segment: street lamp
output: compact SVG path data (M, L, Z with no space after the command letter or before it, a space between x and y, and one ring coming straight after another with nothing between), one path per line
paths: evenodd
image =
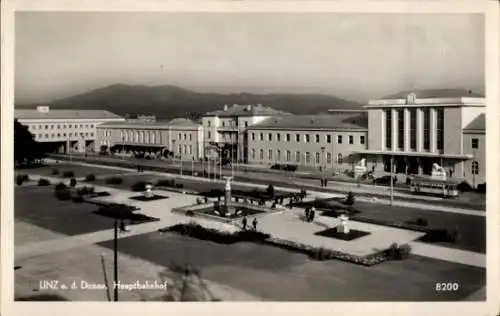
M322 181L321 180L322 186L325 186L325 179L324 175L325 163L325 147L321 147L322 159L321 173L321 177Z

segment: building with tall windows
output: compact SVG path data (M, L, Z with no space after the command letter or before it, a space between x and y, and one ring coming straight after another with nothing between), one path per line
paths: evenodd
M398 174L411 175L430 175L435 163L444 168L448 176L455 178L462 178L475 185L485 182L484 163L484 137L485 133L484 116L486 109L484 97L470 91L446 89L447 90L429 90L405 91L379 99L370 101L365 107L368 113L368 148L354 153L360 158L366 158L369 169L390 172L392 160L393 171Z
M204 133L204 156L209 157L218 156L220 153L233 161L237 161L245 163L248 162L248 140L246 130L250 127L271 117L286 116L291 114L260 105L243 105L233 104L232 106L224 105L223 109L203 114L202 122Z
M14 116L22 125L26 126L36 141L42 143L50 151L59 153L78 152L93 152L97 147L97 129L99 125L110 122L123 122L123 118L108 111L100 110L80 110L52 109L48 106L39 106L35 109L15 109Z
M195 159L197 160L203 156L203 128L200 124L188 119L179 118L164 122L158 122L150 116L143 118L139 116L122 122L112 122L100 125L97 130L98 140L98 145L101 151L106 150L122 155L131 155L135 153L142 153L148 156L172 156L179 158L188 160Z
M294 115L269 118L248 128L249 163L273 165L271 164L291 164L306 167L318 168L324 166L325 170L334 170L338 171L351 170L355 161L350 153L366 149L367 144L368 126L366 111L335 111L328 114L318 115Z

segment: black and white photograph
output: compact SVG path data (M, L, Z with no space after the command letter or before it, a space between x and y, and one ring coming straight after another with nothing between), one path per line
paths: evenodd
M12 76L1 76L11 81L12 98L2 97L2 202L11 191L10 237L2 227L2 244L11 242L10 274L13 304L25 302L243 302L395 302L457 302L485 304L498 296L490 277L496 275L498 256L498 205L498 167L497 128L486 122L498 113L498 85L492 89L489 78L498 84L498 72L487 68L490 18L498 19L498 12L488 16L485 10L456 12L304 10L268 9L262 2L256 10L196 10L18 10L12 13ZM4 176L4 159L9 159L9 176ZM7 123L12 139L3 134ZM7 156L3 146L9 146L12 154Z

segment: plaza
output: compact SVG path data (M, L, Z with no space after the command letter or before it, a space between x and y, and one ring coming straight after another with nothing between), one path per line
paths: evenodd
M317 235L320 231L338 226L340 219L319 213L312 223L301 219L305 208L297 207L271 210L267 203L268 212L258 214L258 230L270 234L273 238L363 257L387 248L393 243L412 245L412 254L408 259L401 261L389 261L367 267L337 260L318 261L298 253L270 245L247 242L224 245L171 233L160 233L161 229L178 224L196 223L206 228L229 233L241 231L241 218L223 222L196 216L192 217L173 211L177 208L199 206L199 195L184 193L180 190L153 188L152 193L168 197L160 200L140 201L130 198L141 193L131 191L131 186L138 181L155 183L159 180L173 178L187 189L204 192L213 187L224 188L225 181L210 182L205 179L150 171L140 172L123 168L66 163L54 163L39 169L17 171L29 174L30 181L16 187L15 234L15 265L21 267L15 271L16 297L20 299L40 294L50 294L62 300L108 300L105 290L50 291L37 289L38 280L57 279L66 282L74 280L103 284L103 270L111 275L113 242L113 219L95 214L97 207L94 203L80 203L56 200L52 186L40 187L37 180L45 178L53 185L63 181L69 184L70 179L48 171L57 168L61 170L74 170L78 186L93 186L96 192L107 191L109 196L91 198L96 202L116 203L136 206L138 213L151 220L133 223L129 231L119 235L119 277L122 282L161 280L160 275L168 279L174 287L180 277L176 272L175 266L191 265L200 271L204 300L243 301L290 301L409 300L422 301L464 300L475 294L485 286L485 241L470 242L485 222L484 213L476 210L467 215L446 211L429 211L415 203L399 207L399 211L379 203L358 201L355 205L364 216L376 219L393 217L397 221L426 217L429 221L429 226L444 227L460 226L463 240L454 244L432 244L418 241L426 233L363 222L349 219L349 228L370 233L351 242ZM158 290L140 291L120 291L120 301L162 300L165 291ZM433 290L433 279L456 279L461 285L460 291L453 293L437 293ZM343 194L309 191L304 202L320 199L342 198ZM232 184L233 190L266 189L266 185L240 182L236 180ZM107 185L105 179L120 176L124 182L116 185ZM382 286L396 279L401 286L396 289ZM87 173L96 173L96 181L85 182ZM291 192L299 190L275 186L277 192ZM217 200L210 199L208 206Z

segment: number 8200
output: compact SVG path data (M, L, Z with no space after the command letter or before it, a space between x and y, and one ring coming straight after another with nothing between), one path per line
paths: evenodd
M436 291L458 291L459 287L459 284L457 283L447 282L443 282L441 283L436 283L435 288Z

